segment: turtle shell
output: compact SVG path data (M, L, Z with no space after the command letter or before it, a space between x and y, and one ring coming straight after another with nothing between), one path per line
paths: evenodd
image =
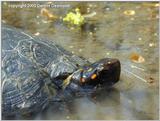
M78 67L90 63L84 59L72 54L65 50L61 47L54 43L46 39L33 36L27 33L7 25L2 25L2 114L7 116L8 115L13 115L17 113L26 113L38 111L45 108L49 101L50 94L45 88L47 84L56 81L56 77L64 76L64 74L68 74L73 73Z

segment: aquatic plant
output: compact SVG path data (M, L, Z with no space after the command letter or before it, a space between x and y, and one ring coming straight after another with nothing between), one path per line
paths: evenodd
M80 10L81 9L77 8L75 9L75 13L73 12L69 12L63 19L64 22L67 22L73 25L82 26L80 25L84 24L84 18L80 12Z

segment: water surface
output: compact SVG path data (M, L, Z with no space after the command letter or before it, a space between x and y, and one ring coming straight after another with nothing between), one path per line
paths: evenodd
M52 104L44 111L33 117L24 117L21 119L83 119L88 120L86 119L122 120L133 119L137 120L146 119L158 119L159 109L158 91L159 87L158 76L159 68L159 57L158 53L159 49L158 42L158 23L159 19L158 6L157 2L53 2L2 2L2 22L6 23L34 34L40 36L44 36L48 38L52 41L55 41L69 51L77 55L82 56L93 62L102 58L109 57L118 58L122 64L122 72L120 81L111 89L102 91L93 99L87 97L75 99L70 103L62 103ZM96 13L94 16L86 18L87 25L82 28L68 26L60 19L55 19L54 21L50 21L40 14L43 7L27 8L28 7L20 8L14 8L10 5L17 4L46 4L65 5L68 7L49 8L45 8L60 18L64 17L68 12L76 8L80 8L82 14L89 14ZM145 61L141 63L136 63L131 60L130 56L133 52L137 53L143 57ZM154 83L150 84L143 82L141 78L148 80L154 80ZM129 11L132 13L125 14L125 11Z

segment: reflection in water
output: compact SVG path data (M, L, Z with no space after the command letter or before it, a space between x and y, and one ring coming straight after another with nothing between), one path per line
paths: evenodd
M70 108L73 109L74 107L73 115L74 115L76 119L94 119L106 119L112 115L114 116L119 112L117 112L119 104L120 94L119 96L119 91L113 88L111 89L99 91L96 95L91 96L93 97L91 98L85 98L75 99L74 103L73 104L74 106ZM107 112L110 112L110 114L107 114Z
M101 119L99 118L105 119L109 119L108 117L112 116L110 115L116 116L117 114L120 110L117 106L119 106L120 102L120 95L119 91L113 88L112 89L104 90L99 91L97 94L90 97L77 98L70 102L63 103L59 103L55 108L55 104L51 106L50 105L48 110L47 108L47 112L45 110L42 116L41 114L41 119L46 119L45 115L47 114L49 116L47 117L52 117L52 119L68 119L66 118L73 119ZM109 113L111 114L107 114L107 112ZM61 108L61 112L60 110ZM58 118L57 116L58 114Z
M158 114L159 110L158 107L159 101L158 88L159 81L158 77L159 65L158 29L159 31L158 22L159 19L157 2L81 2L55 2L55 4L69 4L71 7L63 8L47 8L50 12L61 17L65 16L67 12L78 7L80 8L83 14L97 13L92 17L85 18L88 23L82 26L81 29L74 27L69 27L60 20L48 21L40 14L41 8L12 8L7 6L13 2L2 2L2 21L16 27L32 33L32 34L39 33L39 36L45 36L56 42L73 53L86 58L92 62L105 57L112 57L117 58L121 61L122 69L121 80L116 84L114 88L98 92L97 95L90 98L87 97L75 99L69 103L59 102L49 105L47 109L34 116L26 116L25 119L97 119L113 119L111 120L119 119L123 120L132 119L158 119ZM145 58L145 63L135 63L128 59L132 51L141 55ZM145 80L153 79L155 83L151 84L144 83L141 78ZM24 117L15 117L15 119L24 119ZM130 73L125 72L126 69Z

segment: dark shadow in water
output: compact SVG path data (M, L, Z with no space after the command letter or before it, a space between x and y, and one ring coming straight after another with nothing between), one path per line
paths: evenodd
M118 105L120 104L120 94L119 90L118 90L115 88L111 88L109 89L105 89L99 90L95 93L90 96L83 97L79 98L77 98L71 102L66 103L69 110L71 114L72 115L76 113L76 109L77 105L76 105L79 100L82 100L82 103L84 99L85 101L87 97L88 102L93 103L96 105L109 106L114 106L116 105L112 105L112 102L115 102L117 106ZM111 103L106 104L106 102L111 102Z
M96 105L110 105L111 107L112 103L108 104L110 103L106 104L107 99L109 101L115 101L119 106L120 98L120 94L118 90L114 88L109 88L111 89L105 89L99 90L95 93L90 96L86 96L78 98L74 98L72 101L64 102L54 102L50 104L42 111L40 111L37 113L28 114L24 116L20 116L18 115L14 117L10 117L4 118L4 117L1 119L6 120L18 120L16 119L24 120L31 120L35 119L39 120L43 120L58 119L56 120L62 119L64 120L68 115L73 116L71 115L76 115L77 107L77 100L82 100L86 98L87 98L88 102L90 103L94 103Z

